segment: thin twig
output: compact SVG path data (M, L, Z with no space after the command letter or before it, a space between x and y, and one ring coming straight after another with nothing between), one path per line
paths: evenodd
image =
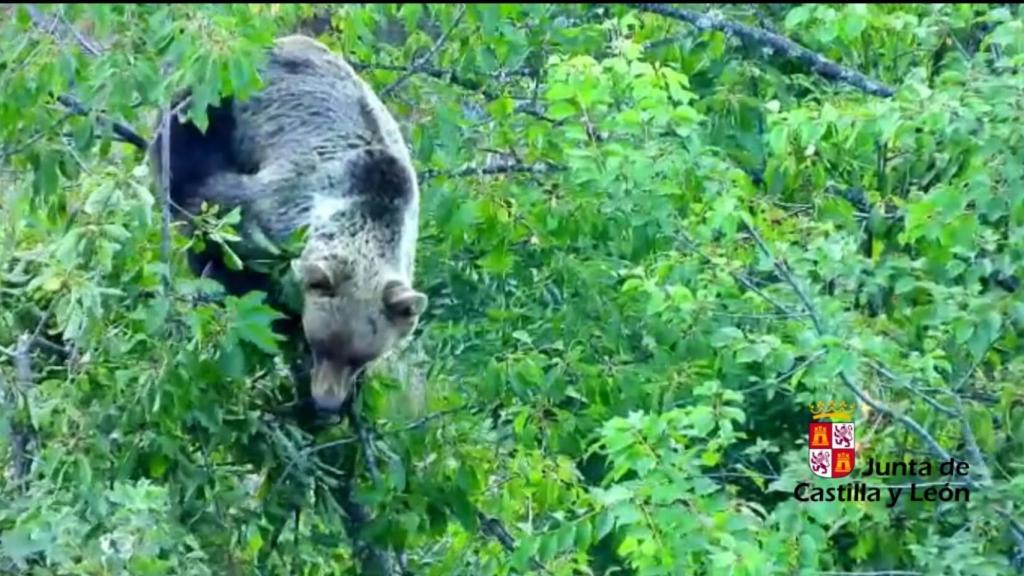
M349 419L362 447L367 466L368 471L375 485L380 485L380 473L377 464L371 434L365 426L356 406L356 402L354 399L349 405Z
M160 183L162 199L161 244L161 260L166 266L164 281L165 292L169 292L172 275L171 268L170 228L171 216L170 210L171 196L171 181L170 146L172 113L168 112L163 115L161 128L162 136L160 140L161 146L160 154L161 158L160 175Z
M39 319L32 333L27 332L21 335L13 352L8 352L12 358L17 379L18 393L27 396L34 386L34 378L31 365L31 352L52 314L55 304L54 300ZM31 467L32 454L38 441L38 435L32 424L29 415L31 411L25 410L21 418L17 418L12 426L12 475L15 482L22 482L27 477Z
M38 9L34 5L30 4L25 7L35 27L43 31L48 35L55 36L56 28L59 21L57 18L53 18L48 21Z
M71 34L84 52L95 57L100 55L101 51L93 45L94 43L87 38L70 23L67 20L62 13L59 13L48 20L34 4L27 4L26 8L33 23L37 28L48 27L48 34L63 41L63 38L56 33L57 23L63 24L65 31Z
M815 572L815 576L923 576L922 572L915 571L895 570L887 570L883 571L856 572L844 571L831 571Z
M352 491L354 470L350 470L349 479L343 482L337 493L339 502L346 516L346 529L353 541L355 553L363 570L373 574L379 574L383 576L396 576L402 573L399 563L390 551L380 549L368 542L362 534L363 528L371 522L372 518L367 507L355 500Z
M460 23L466 12L466 5L462 4L459 10L451 25L436 41L432 48L421 58L417 60L414 64L393 83L382 90L379 96L383 99L396 90L421 68L425 67L442 47L452 33Z
M26 478L31 468L32 453L37 440L37 434L30 420L28 410L24 410L21 415L12 426L12 476L15 482L21 482ZM14 351L13 358L19 393L27 396L33 386L33 376L31 366L31 352L34 336L25 333L21 336Z
M798 317L805 316L806 312L796 312L785 314L780 313L774 314L769 313L761 314L750 314L732 313L713 311L708 311L711 316L741 320L786 320Z
M939 412L951 417L958 417L958 412L941 404L926 393L911 384L903 382L900 378L885 366L869 358L866 362L873 367L878 373L895 383L903 386L903 387L919 397Z
M300 451L292 461L290 461L285 471L282 475L282 482L288 475L294 464L300 459L307 459L319 452L340 446L363 441L357 431L357 435L327 442L306 448ZM381 434L386 435L396 434L412 430L423 426L429 422L462 410L466 409L465 405L438 411L428 415L394 430L385 431Z
M113 133L121 140L132 145L141 150L147 150L149 146L149 141L127 124L123 122L112 120L101 115L99 119L109 124ZM58 96L57 100L63 105L72 113L79 116L88 116L91 112L74 97L66 94Z
M728 272L735 280L773 306L781 315L789 317L794 317L798 315L765 293L750 281L747 277L740 273L729 270ZM713 258L697 247L696 243L691 240L687 235L681 233L681 240L686 249L696 254L711 263L715 262Z
M857 71L845 67L782 36L759 28L728 20L717 15L695 12L662 4L652 4L643 3L628 5L638 10L656 14L688 23L703 32L714 30L733 36L747 43L764 48L768 48L802 64L821 77L853 86L869 94L888 98L894 95L893 89Z
M95 57L100 55L102 50L96 47L96 42L90 39L81 32L74 26L62 15L60 18L65 27L72 35L84 51Z
M518 173L539 175L562 170L562 168L543 163L529 164L510 163L490 166L471 166L452 171L446 171L426 170L422 172L422 179L429 179L440 177L458 178L472 176L480 176Z
M38 131L23 142L11 147L0 150L0 164L8 157L18 155L46 136L52 131L65 123L77 114L72 112L68 112L53 122L48 128Z

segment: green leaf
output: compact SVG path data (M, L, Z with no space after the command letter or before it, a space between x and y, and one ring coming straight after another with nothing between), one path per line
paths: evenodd
M576 94L576 89L568 84L556 84L550 87L546 93L546 98L550 101L555 102L555 101L572 99Z
M743 346L737 351L736 360L740 363L748 363L763 360L769 352L768 348L764 345L759 343L757 344L748 344Z
M549 563L555 556L558 550L557 534L550 533L539 536L538 559L541 563Z
M36 193L42 196L51 198L57 193L58 189L59 177L57 167L58 159L54 152L43 152L36 167L34 184Z
M557 530L556 537L556 549L560 552L569 549L573 544L576 538L576 525L573 523L566 523Z
M49 547L47 540L48 533L34 534L32 530L18 527L7 531L0 537L2 541L0 548L5 556L16 562L20 563L38 553L46 551Z
M246 550L250 556L254 556L262 549L264 542L258 529L253 529L246 543Z
M743 339L743 334L738 328L731 326L726 326L721 328L712 335L710 339L710 344L717 348L723 347Z
M546 115L554 121L558 121L577 115L577 108L572 103L565 101L559 101L549 107L546 111Z
M460 490L454 490L450 493L449 502L453 513L465 530L472 533L476 531L479 523L476 510L467 497L465 493Z
M150 476L156 478L162 478L167 470L169 463L168 457L161 453L155 453L149 460L148 467Z
M809 18L815 6L808 4L803 5L798 5L788 11L784 21L784 27L788 30L795 30Z
M615 520L609 510L603 510L597 515L596 528L596 535L597 539L602 539L611 532L615 525Z
M575 532L574 545L578 551L584 551L588 549L592 542L593 530L591 523L588 519L584 518L577 522Z
M241 379L245 377L245 357L242 351L238 346L231 343L222 349L218 359L218 367L225 377L230 378Z
M170 311L170 302L165 298L157 296L147 308L143 330L148 335L154 335L163 327Z

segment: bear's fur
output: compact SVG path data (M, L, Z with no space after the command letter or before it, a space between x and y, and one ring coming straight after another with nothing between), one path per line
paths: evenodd
M300 256L293 261L292 274L302 288L302 313L273 302L289 319L282 328L290 339L304 339L303 355L312 359L309 395L317 409L337 412L351 397L357 376L368 363L380 357L414 329L428 298L412 288L418 227L419 188L408 150L395 120L370 88L346 62L317 41L300 35L277 39L261 72L264 88L245 101L228 99L209 110L209 126L204 134L191 124L172 121L170 147L170 197L177 207L195 215L204 201L225 210L241 207L245 254L273 254L299 228L306 227L306 241ZM228 292L237 295L253 289L276 293L269 277L248 267L242 271L228 270L215 250L190 255L191 268L221 281ZM153 145L153 160L159 177L161 141Z

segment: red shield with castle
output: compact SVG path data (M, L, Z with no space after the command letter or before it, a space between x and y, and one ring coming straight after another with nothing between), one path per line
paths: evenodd
M809 447L808 462L812 472L818 476L826 478L841 478L851 474L855 464L855 426L853 422L811 422L809 429Z

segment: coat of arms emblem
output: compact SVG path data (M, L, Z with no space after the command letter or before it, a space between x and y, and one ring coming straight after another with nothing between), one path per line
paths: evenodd
M855 464L855 426L852 416L852 408L844 400L837 404L833 400L826 403L820 401L810 406L812 421L809 426L808 463L811 470L817 476L834 479L845 477L851 473Z

